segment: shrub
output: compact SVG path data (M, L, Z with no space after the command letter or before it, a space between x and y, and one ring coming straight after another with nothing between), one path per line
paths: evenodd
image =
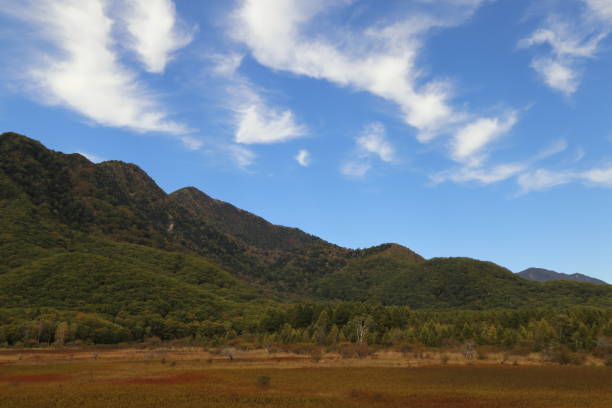
M570 365L568 364L576 365L580 365L584 364L586 358L583 354L571 352L566 346L562 346L555 349L551 352L549 352L548 361L556 363L562 365Z
M318 348L313 348L310 352L310 356L312 361L315 362L319 362L322 358L322 353L320 349Z
M409 344L403 344L399 347L399 351L404 355L402 356L407 357L413 350L413 346Z
M258 387L265 388L269 387L271 382L271 378L269 376L261 375L263 376L258 376L256 380L256 383Z

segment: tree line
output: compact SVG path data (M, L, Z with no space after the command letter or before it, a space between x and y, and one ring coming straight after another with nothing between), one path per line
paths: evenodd
M476 311L464 310L413 310L407 307L342 302L283 305L240 316L199 320L185 312L170 313L164 316L152 313L107 315L45 308L35 309L5 309L0 312L0 345L13 346L108 344L149 341L155 339L166 341L181 339L209 346L217 346L233 342L246 342L261 346L273 344L308 344L327 346L344 343L384 346L414 346L439 347L460 344L489 345L509 349L518 347L533 351L541 351L553 347L563 346L575 351L591 351L612 337L612 310L589 307Z

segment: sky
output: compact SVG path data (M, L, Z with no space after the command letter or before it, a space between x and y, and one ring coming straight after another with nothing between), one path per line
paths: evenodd
M404 245L426 257L465 256L491 261L517 272L528 267L541 267L567 273L581 273L612 281L612 0L204 0L0 0L0 130L22 133L57 151L81 153L92 161L121 160L139 165L168 193L185 186L194 186L215 198L229 202L278 224L293 226L345 247L362 248L390 241Z

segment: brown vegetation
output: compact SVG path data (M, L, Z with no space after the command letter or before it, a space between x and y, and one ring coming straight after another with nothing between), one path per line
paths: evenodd
M500 407L612 407L612 369L604 366L604 361L586 357L581 367L551 362L546 355L513 355L488 349L486 360L475 358L462 347L442 351L420 350L416 354L411 351L375 350L342 359L338 349L327 352L323 349L300 350L303 354L289 353L271 346L270 350L234 350L232 361L220 349L213 353L197 348L78 350L2 351L0 360L6 364L0 366L0 406L9 408L52 407L147 407L154 406L177 407L334 407Z

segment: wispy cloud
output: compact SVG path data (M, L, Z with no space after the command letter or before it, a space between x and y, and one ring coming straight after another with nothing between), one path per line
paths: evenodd
M432 17L422 13L415 13L398 22L383 26L370 27L360 32L351 32L332 38L325 38L323 33L312 37L306 34L308 25L312 20L335 6L341 6L349 3L343 0L329 1L316 0L305 2L293 0L244 0L235 12L231 32L236 39L248 46L255 58L262 64L275 70L282 70L314 78L327 80L335 84L369 92L394 103L400 108L405 122L419 130L418 138L423 141L432 139L448 126L465 119L465 114L455 111L449 103L451 93L449 83L433 80L423 82L423 71L415 66L417 56L422 45L422 38L431 28L455 24L457 20L469 16L480 3L479 1L449 2L444 3L454 10L452 21Z
M584 60L596 57L601 41L609 34L612 16L608 22L605 17L608 12L610 3L606 0L584 0L584 4L587 6L585 11L571 20L557 16L549 16L543 26L534 31L530 36L521 40L517 45L521 48L531 48L547 46L549 51L536 56L532 59L531 66L539 75L547 86L568 96L576 92L581 82L581 64ZM596 24L593 20L599 20Z
M253 151L249 149L239 145L227 145L226 148L234 162L238 167L245 168L250 166L255 162L256 155Z
M367 172L372 168L371 163L364 161L350 161L345 163L341 166L340 171L343 175L351 177L361 177L365 176Z
M546 84L551 88L561 92L567 95L573 94L578 88L580 79L578 73L571 62L563 59L557 60L553 58L541 57L537 57L532 60L531 66L541 77Z
M27 71L29 80L34 82L38 99L42 95L48 103L66 107L79 113L92 121L106 126L126 128L141 132L154 131L175 134L184 134L189 130L187 126L169 119L168 114L151 91L137 79L136 74L121 64L113 48L112 28L113 22L106 13L107 2L103 0L39 0L23 2L11 9L14 14L35 28L42 40L48 42L52 49L36 49L36 60Z
M233 112L234 142L242 144L269 144L283 142L307 135L307 128L298 122L293 112L288 109L280 109L269 105L257 88L247 79L238 72L243 57L239 54L231 53L226 55L215 55L211 57L214 63L213 72L225 80L227 84L226 89L228 101L227 108Z
M472 161L468 161L461 166L433 174L429 179L435 184L449 181L457 183L461 183L476 182L485 185L498 183L516 177L521 177L528 172L536 163L565 151L568 146L566 140L559 140L532 156L516 162L496 164L486 164L484 160Z
M612 166L607 167L599 168L589 170L580 174L581 178L587 182L600 186L605 187L612 187Z
M356 141L360 151L366 154L373 154L379 157L379 159L385 162L392 162L395 155L395 149L386 138L386 131L384 125L378 122L369 124L365 127L360 136L357 137Z
M300 165L304 167L308 167L309 166L311 162L311 158L310 154L308 150L302 149L303 150L299 150L299 151L295 157L295 159Z
M179 21L177 17L174 3L170 0L124 0L123 18L130 36L129 46L136 52L148 72L159 73L163 72L173 53L179 49L184 47L192 41L194 30L186 28L184 24Z
M586 185L597 187L612 188L612 166L606 166L582 171L577 171L565 170L557 171L545 169L537 169L533 171L522 174L519 176L517 181L520 187L520 193L523 194L534 191L543 191L558 186L575 182L580 182Z
M448 170L434 174L429 178L436 184L449 181L457 183L477 182L486 185L500 182L511 178L526 170L529 167L524 163L506 163L485 167L472 167L466 166L455 169Z
M363 177L372 167L374 157L389 164L395 160L395 149L391 143L387 140L385 127L381 123L375 122L365 126L359 136L355 139L356 147L349 160L341 166L340 172L345 175L355 177Z
M239 53L233 53L223 54L219 54L211 55L210 58L213 62L213 72L222 77L233 79L238 79L238 70L243 61L244 55Z
M560 172L556 172L544 169L536 169L536 170L522 174L518 177L517 182L520 187L520 192L524 194L531 191L540 191L568 183L576 179L576 175L570 172L564 171Z
M565 140L561 139L554 142L548 147L541 151L537 154L535 156L531 161L536 162L558 154L564 151L568 148L568 144ZM584 153L582 150L582 156Z
M511 112L504 118L480 118L466 125L457 131L451 143L451 155L453 159L473 167L481 164L485 157L483 150L496 139L510 131L517 121L517 116L516 112Z
M612 3L608 0L583 0L589 8L593 18L603 20L612 21Z
M192 136L188 135L185 135L180 137L180 139L184 146L191 150L198 150L203 146L204 142L201 140Z

